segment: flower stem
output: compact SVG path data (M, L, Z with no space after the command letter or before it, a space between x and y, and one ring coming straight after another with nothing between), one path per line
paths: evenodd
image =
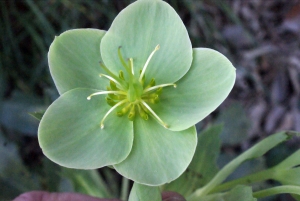
M214 193L224 191L232 188L240 184L248 185L254 183L259 182L270 179L272 178L274 174L274 170L272 169L269 169L259 172L234 180L224 183L218 186L217 186L210 191L210 193Z
M128 198L128 194L129 180L127 178L123 177L122 180L122 186L120 198L122 200L127 200Z
M253 197L257 198L261 198L274 195L279 194L287 193L300 195L300 186L284 185L282 186L280 186L267 189L259 191L253 193Z

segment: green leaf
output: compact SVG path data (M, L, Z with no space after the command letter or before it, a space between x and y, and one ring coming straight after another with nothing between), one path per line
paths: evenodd
M67 92L58 98L46 111L40 123L38 134L39 143L45 155L51 160L63 166L67 167L83 169L92 169L114 164L120 162L126 158L131 150L133 139L133 133L132 122L128 121L127 117L119 117L115 114L110 114L104 122L105 126L102 130L99 123L110 107L107 104L104 96L98 96L87 101L87 97L96 91L89 89L75 89Z
M207 194L216 186L220 184L238 167L244 162L247 160L259 157L261 156L274 147L280 143L288 139L289 139L295 135L300 135L297 133L295 133L287 131L288 132L280 132L272 135L258 143L248 150L233 160L229 163L217 173L213 179L205 186L202 188L197 190L191 197L197 197L202 196Z
M50 68L51 75L60 94L62 94L67 91L76 88L83 88L104 89L108 85L108 81L104 79L99 79L99 74L103 72L98 62L101 61L100 49L99 51L100 42L105 33L105 31L94 29L73 29L65 32L55 38L50 47L48 55L48 59Z
M134 68L135 74L138 74L145 64L149 56L156 46L160 44L160 49L155 53L148 66L146 72L146 83L149 83L152 78L155 78L157 84L162 84L175 82L183 76L189 69L192 61L192 46L186 28L178 15L173 8L163 1L159 0L145 0L141 1L137 1L133 3L120 12L113 22L110 28L105 35L101 43L101 55L107 67L117 75L120 70L124 70L118 56L118 48L122 46L121 51L124 59L133 58Z
M161 195L161 191L160 193L159 187L148 186L139 184L135 182L130 193L129 200L130 201L160 201L162 200Z
M218 123L222 123L224 124L224 128L222 133L220 137L221 137L222 143L224 145L234 145L239 144L243 141L247 140L248 135L248 131L250 127L250 121L246 115L246 113L241 103L237 102L235 102L225 109L225 110L221 111L219 116L218 117L217 121Z
M152 105L152 109L158 113L156 114L169 125L171 130L180 130L188 128L200 121L213 111L225 100L232 88L235 81L235 75L236 77L235 69L227 58L218 52L207 48L196 48L193 53L193 62L191 68L185 76L176 83L178 87L174 88L172 87L164 88L160 98L160 103Z
M196 148L197 138L196 130L194 126L186 130L176 132L166 129L160 125L152 118L150 118L146 121L140 118L136 118L134 122L134 139L132 151L124 161L114 166L117 171L124 176L138 183L149 185L160 185L171 181L179 177L187 167L191 161Z
M222 125L218 125L210 127L204 131L199 134L197 148L191 163L188 167L186 171L177 179L169 184L166 184L163 189L169 191L174 191L179 193L184 196L190 195L195 189L203 186L210 181L213 177L218 171L218 166L217 168L216 162L220 149L220 141L219 136L222 130Z
M23 192L41 189L38 180L37 175L32 174L24 165L20 156L18 152L16 145L7 140L2 134L0 129L0 187L1 191L0 196L0 200L11 200Z
M107 187L106 184L97 171L98 170L79 170L64 168L62 168L62 176L66 177L66 178L70 179L73 185L75 192L97 197L102 198L111 198L112 196Z

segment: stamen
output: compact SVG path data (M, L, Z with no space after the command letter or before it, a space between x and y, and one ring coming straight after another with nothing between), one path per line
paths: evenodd
M156 89L169 86L173 86L175 89L177 86L178 85L171 83L173 84L164 84L158 85L148 88L143 91L145 93Z
M104 121L111 112L119 106L126 102L127 102L126 98L125 100L123 100L119 102L111 108L110 109L105 115L101 121L100 124L102 130L104 127L104 122L103 124Z
M158 122L166 128L169 128L169 126L160 119L157 115L151 108L147 103L142 100L141 101L141 102L150 112L158 121Z
M96 95L109 94L119 94L126 95L126 93L122 91L101 91L94 93L87 97L87 100L91 100L91 97Z
M134 75L133 61L133 59L131 58L129 59L130 63L130 67L132 75Z
M128 112L132 105L133 104L129 103L123 108L122 109L122 110L118 112L117 113L118 116L122 116Z
M124 90L125 90L121 84L119 83L121 82L119 82L115 79L110 76L103 74L99 74L100 77L103 77L101 76L105 77L110 80L114 82L119 85L120 88Z
M139 79L139 81L140 83L145 73L147 67L152 57L157 50L159 50L160 46L159 44L158 44L149 56L142 70L142 74L141 72Z

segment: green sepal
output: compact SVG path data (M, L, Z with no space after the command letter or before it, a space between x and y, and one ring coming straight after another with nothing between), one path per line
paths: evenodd
M128 201L162 201L161 193L159 189L159 187L149 186L144 185L136 183L135 182L131 190Z
M110 108L106 101L104 96L97 96L88 101L87 98L90 94L97 92L97 90L79 88L71 90L63 94L55 101L51 104L45 113L40 123L38 131L38 140L43 152L49 159L62 166L80 169L93 169L115 164L119 163L125 159L132 149L133 137L133 124L125 117L118 117L114 114L110 114L105 120L103 130L100 126L100 122Z

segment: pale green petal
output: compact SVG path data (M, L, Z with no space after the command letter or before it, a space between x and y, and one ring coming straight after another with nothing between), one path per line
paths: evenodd
M139 76L139 72L143 67L150 54L159 43L160 49L156 52L150 62L146 71L146 84L150 79L155 78L158 84L174 82L183 76L188 70L192 61L192 46L186 29L182 21L173 8L163 1L159 0L142 0L131 4L121 12L117 16L101 42L101 54L105 64L114 72L117 73L121 70L124 70L118 57L118 47L122 46L121 51L123 55L124 59L133 58L135 74Z
M158 186L149 186L143 185L136 183L135 182L131 190L130 195L128 200L131 201L162 201L162 198L160 190Z
M103 72L99 65L99 61L102 61L99 48L101 40L105 33L105 31L94 29L73 29L65 32L55 38L50 47L48 55L48 60L51 74L57 88L60 94L72 89L77 88L84 88L105 89L108 82L104 78L99 78L99 74Z
M191 160L195 151L197 140L196 130L194 126L186 130L176 132L166 129L160 125L152 118L150 118L146 121L141 118L136 118L134 122L134 139L132 151L124 161L114 166L117 171L124 176L138 183L149 185L160 185L171 181L179 177L187 167Z
M164 88L160 97L160 103L158 104L151 105L153 109L164 122L169 125L169 130L181 130L186 129L200 121L217 108L225 99L227 97L233 86L235 81L236 73L235 69L227 58L215 50L204 48L196 48L193 53L193 62L190 70L185 76L176 83L177 88L169 87Z
M58 98L48 109L45 113L40 123L38 131L38 137L40 145L45 155L54 162L66 167L82 169L92 169L114 164L123 161L128 155L131 150L133 141L133 126L132 122L128 121L127 117L117 117L115 113L111 113L105 121L103 130L100 127L100 122L110 107L105 101L105 96L96 96L88 101L87 97L96 91L89 89L75 89L67 92Z

